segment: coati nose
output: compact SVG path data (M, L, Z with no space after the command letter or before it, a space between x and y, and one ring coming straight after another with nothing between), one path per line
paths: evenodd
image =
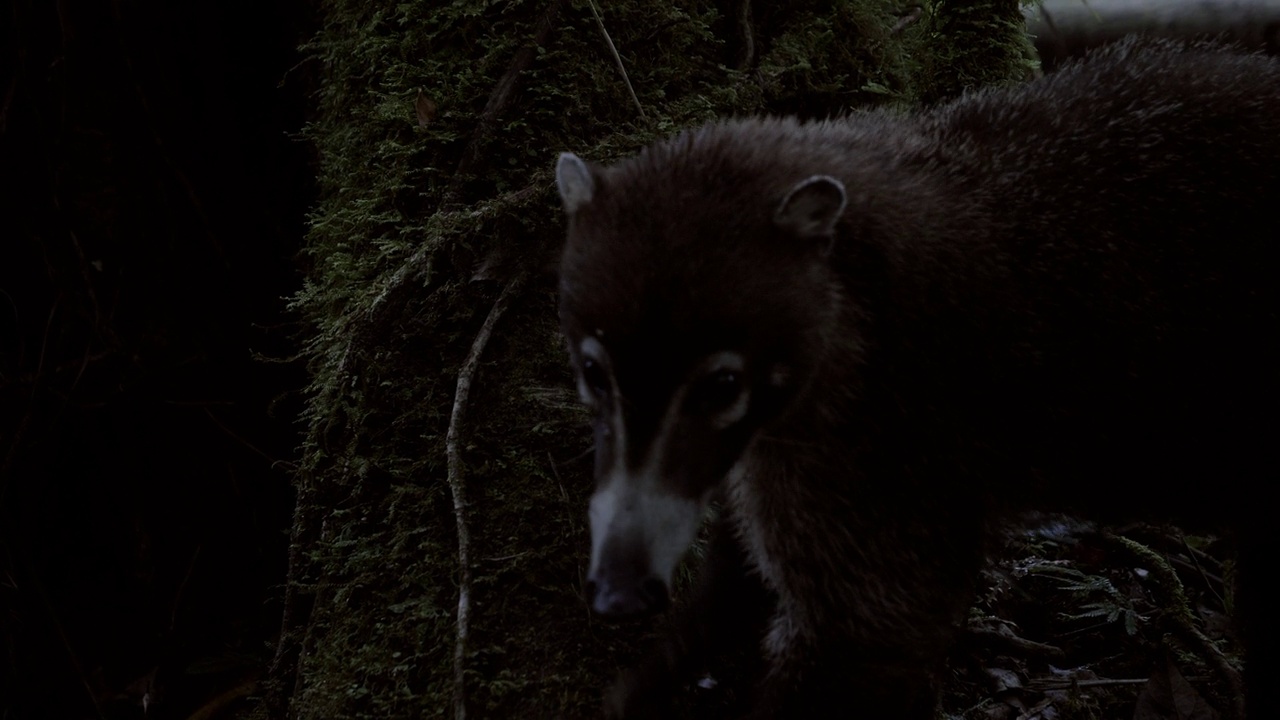
M651 575L638 581L634 578L612 578L602 573L602 577L589 578L585 583L584 594L593 611L601 616L612 619L622 619L647 615L662 612L669 605L669 596L665 582L656 576Z

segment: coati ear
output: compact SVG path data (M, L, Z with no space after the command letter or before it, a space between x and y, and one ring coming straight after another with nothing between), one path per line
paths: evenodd
M812 238L831 237L847 203L847 197L844 185L836 178L825 175L815 175L796 184L781 202L772 220L778 228L798 237Z
M572 215L591 202L595 193L595 184L591 171L585 162L573 153L560 153L556 168L556 181L566 214Z

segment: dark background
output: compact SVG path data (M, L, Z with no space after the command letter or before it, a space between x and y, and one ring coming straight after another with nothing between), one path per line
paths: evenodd
M297 416L305 369L291 359L300 330L285 305L302 280L297 255L313 193L311 148L299 138L317 71L297 49L312 33L312 8L300 2L16 1L0 12L0 458L0 718L143 717L181 717L225 707L258 677L270 659L279 622L292 494L288 474L299 443Z

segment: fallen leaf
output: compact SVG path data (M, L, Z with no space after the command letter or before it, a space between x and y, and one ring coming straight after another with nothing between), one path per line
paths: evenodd
M1163 668L1157 668L1152 674L1139 696L1135 707L1134 720L1218 720L1219 715L1187 681L1178 670L1171 657L1167 657Z

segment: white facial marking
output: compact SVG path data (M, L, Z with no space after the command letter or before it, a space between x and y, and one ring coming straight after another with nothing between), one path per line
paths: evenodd
M606 469L589 504L589 515L592 537L591 573L595 573L602 563L612 562L605 553L642 549L649 562L649 572L670 584L682 556L695 539L711 491L701 498L688 498L663 483L662 472L672 439L686 419L688 394L694 386L721 372L735 373L739 384L731 402L704 420L719 430L744 419L750 406L750 389L745 381L746 361L740 353L725 351L712 354L696 365L684 383L673 392L656 434L641 467L629 469L627 461L627 432L621 410L623 403L619 396L613 404L612 466ZM602 344L592 337L587 337L580 344L583 359L591 358L607 371L608 358ZM619 393L616 382L609 374L613 393ZM584 397L592 394L581 380Z
M598 361L603 361L607 359L608 354L600 341L595 337L587 336L581 342L579 348L581 354L584 359L589 358Z
M701 520L703 508L701 502L657 490L658 478L649 473L624 474L615 472L601 489L594 494L589 505L592 547L590 572L595 573L604 558L604 550L607 540L614 539L625 545L643 547L647 552L650 572L671 586L675 570L684 553L695 539Z
M626 435L620 402L615 404L613 464L590 501L589 514L592 537L591 573L605 560L604 551L609 540L616 540L621 547L644 547L649 561L649 572L671 585L675 571L684 553L695 539L709 496L690 500L662 485L662 469L671 436L679 425L687 387L682 385L672 396L657 433L642 466L634 470L627 468Z

